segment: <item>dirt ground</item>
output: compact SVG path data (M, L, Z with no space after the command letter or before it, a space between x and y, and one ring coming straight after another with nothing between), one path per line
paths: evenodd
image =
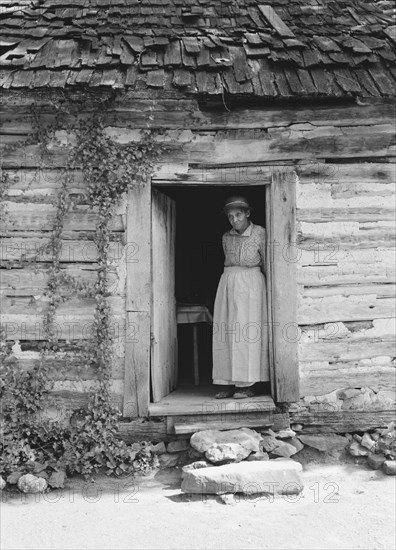
M229 506L213 495L204 499L200 496L189 497L180 493L180 469L159 472L151 479L129 479L117 480L101 477L92 483L76 479L70 480L66 489L44 495L3 495L1 510L1 549L67 550L78 549L263 549L395 549L395 478L370 470L365 465L321 463L304 464L304 490L300 496L277 497L261 496L242 497Z

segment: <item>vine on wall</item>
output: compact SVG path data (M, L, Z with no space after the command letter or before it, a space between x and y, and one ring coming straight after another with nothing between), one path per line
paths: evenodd
M2 391L7 397L3 413L0 473L7 476L15 484L22 473L31 472L46 479L54 488L62 484L66 473L80 473L88 477L104 467L109 474L121 475L135 470L146 471L156 465L156 460L149 443L127 445L117 437L120 412L112 403L110 391L113 342L111 328L111 311L109 303L109 254L112 215L120 199L130 186L141 184L151 175L154 163L159 159L162 147L151 130L141 131L140 140L123 144L117 143L106 134L103 116L95 114L88 115L82 107L77 110L85 115L71 114L75 106L68 104L57 109L55 123L44 125L39 111L33 107L31 115L34 130L27 142L39 144L41 165L46 165L51 144L56 140L56 132L63 128L71 137L67 150L67 165L64 170L57 199L55 220L49 242L45 247L51 258L45 292L47 307L44 316L44 338L41 346L40 361L26 373L12 361L10 344L3 341L1 349L4 361ZM77 350L87 367L93 368L97 374L97 388L91 397L86 409L73 412L69 424L47 418L44 412L51 402L51 365L62 348L55 321L59 305L75 295L94 298L95 308L92 337L87 346L77 346ZM88 205L96 214L94 240L97 250L96 282L92 287L62 270L62 239L66 217L74 203L69 191L76 170L81 170L87 191ZM0 181L0 199L3 205L10 182L7 174ZM37 254L28 260L22 258L22 262L35 263ZM12 144L17 148L22 144Z

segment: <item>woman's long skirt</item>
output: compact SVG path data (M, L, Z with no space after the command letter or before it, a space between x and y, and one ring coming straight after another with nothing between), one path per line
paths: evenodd
M215 302L213 324L213 384L234 384L240 387L253 385L256 381L269 381L268 336L266 281L259 267L251 268L237 266L233 267L225 267L218 286Z

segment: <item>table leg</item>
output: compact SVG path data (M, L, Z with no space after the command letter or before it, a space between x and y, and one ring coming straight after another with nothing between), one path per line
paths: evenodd
M198 326L195 322L193 325L193 355L194 377L194 383L195 385L199 385L199 368L198 347Z

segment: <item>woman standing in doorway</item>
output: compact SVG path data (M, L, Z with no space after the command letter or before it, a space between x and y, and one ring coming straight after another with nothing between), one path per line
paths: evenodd
M256 382L269 380L268 342L266 283L264 272L266 257L266 233L264 227L251 223L250 216L252 209L246 199L240 195L227 198L223 210L232 228L224 234L222 240L225 257L224 270L218 286L214 308L213 331L213 383L221 387L215 397L219 399L233 397L237 399L253 396L255 392L253 387Z

